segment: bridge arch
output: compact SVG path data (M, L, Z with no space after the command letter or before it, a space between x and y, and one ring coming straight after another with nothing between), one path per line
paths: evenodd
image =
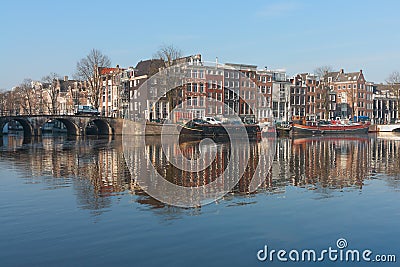
M15 121L19 123L23 127L24 137L32 137L34 134L34 128L30 121L26 118L22 117L10 117L1 121L0 128L2 132L4 127L8 122Z
M45 122L41 124L40 128L42 129L45 124L50 121L58 121L64 124L67 130L67 135L69 136L73 135L72 136L80 135L80 130L78 125L76 124L71 120L67 118L63 118L55 117L54 118L50 118L44 121Z
M87 134L87 127L93 124L97 127L97 135L112 135L114 134L114 130L106 119L102 119L98 118L99 119L94 119L89 121L85 126L85 134Z

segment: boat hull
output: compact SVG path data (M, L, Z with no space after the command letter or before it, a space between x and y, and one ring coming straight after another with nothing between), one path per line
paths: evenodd
M236 125L220 125L198 124L194 124L190 125L180 125L180 132L181 136L184 136L192 138L203 138L207 137L214 138L237 138L241 139L246 137L251 140L257 140L261 139L261 131L259 125L245 125L245 131L243 127Z
M368 133L369 125L365 124L353 125L331 125L315 126L311 126L295 124L292 127L292 135L326 135L349 134L366 134Z

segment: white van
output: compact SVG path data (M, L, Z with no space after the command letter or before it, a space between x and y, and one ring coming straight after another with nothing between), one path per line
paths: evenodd
M89 105L77 105L75 111L75 115L98 115L100 114L98 110Z
M212 124L221 124L221 121L217 120L213 117L203 117L202 119L206 121L207 123Z

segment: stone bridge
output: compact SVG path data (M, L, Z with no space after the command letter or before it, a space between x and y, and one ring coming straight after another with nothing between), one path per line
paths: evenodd
M124 119L107 117L78 115L23 115L19 116L4 116L0 117L0 129L3 130L5 124L11 121L16 121L20 123L23 128L24 133L24 137L39 136L42 134L42 128L48 121L59 121L65 125L68 135L76 135L74 136L86 135L86 130L88 125L92 124L96 125L99 135L121 135L124 121Z

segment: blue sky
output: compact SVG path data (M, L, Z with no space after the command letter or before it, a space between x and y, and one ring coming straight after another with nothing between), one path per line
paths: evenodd
M51 72L71 76L75 72L76 62L89 53L92 48L98 49L111 58L113 65L134 66L142 59L151 58L155 51L163 44L173 44L182 49L185 55L201 53L205 61L214 61L217 56L220 62L228 62L254 64L260 67L286 69L289 75L301 72L312 72L317 66L330 65L336 69L344 68L347 72L363 69L367 80L377 82L384 82L390 73L396 70L400 71L400 17L398 13L400 9L400 2L396 1L220 1L141 1L27 1L9 0L2 2L0 10L0 89L8 89L22 82L24 78L40 79Z

